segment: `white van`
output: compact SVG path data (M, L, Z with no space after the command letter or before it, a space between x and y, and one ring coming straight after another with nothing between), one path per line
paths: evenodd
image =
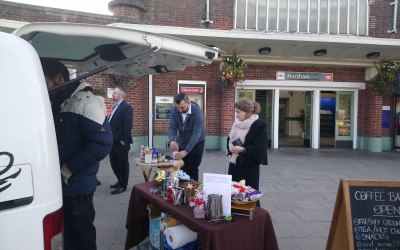
M40 63L39 56L59 59L69 67L84 71L94 71L91 75L102 71L124 75L136 76L182 70L186 67L209 64L218 57L218 50L183 40L126 28L68 23L34 23L23 26L12 35L0 32L0 173L0 250L18 250L22 249L39 250L62 249L62 199L60 170L54 125L48 92ZM109 66L123 60L122 64Z

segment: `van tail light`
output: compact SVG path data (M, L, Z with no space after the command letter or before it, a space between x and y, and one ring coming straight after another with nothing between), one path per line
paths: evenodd
M63 249L63 238L62 234L63 228L63 212L62 207L54 212L47 215L45 217L43 220L44 243L44 250L58 250Z

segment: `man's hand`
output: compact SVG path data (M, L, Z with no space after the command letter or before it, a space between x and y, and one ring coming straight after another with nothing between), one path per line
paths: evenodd
M179 150L179 146L175 141L171 141L170 143L170 147L171 151L178 151Z
M123 147L125 144L125 142L121 140L120 143Z
M175 158L176 160L180 160L184 158L188 153L186 150L181 150L183 151L180 151L175 154Z
M71 176L72 174L70 170L68 168L66 164L63 164L62 168L61 169L61 173L63 180L65 183L66 184L68 185L68 180Z

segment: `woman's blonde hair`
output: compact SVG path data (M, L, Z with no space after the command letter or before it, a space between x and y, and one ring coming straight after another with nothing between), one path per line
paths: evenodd
M247 99L241 99L235 103L234 107L248 114L248 116L252 115L253 114L259 114L261 110L260 104L257 102L253 102Z

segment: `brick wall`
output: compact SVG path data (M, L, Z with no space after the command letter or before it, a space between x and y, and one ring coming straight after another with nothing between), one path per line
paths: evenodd
M106 15L96 14L84 12L60 9L24 4L17 3L5 1L0 1L0 19L6 19L29 22L69 22L78 23L99 24L104 25L112 23L120 22L131 23L138 23L139 19L134 17L130 17L124 16L125 17Z
M148 12L145 16L146 23L154 25L187 27L192 28L205 28L206 26L200 22L206 18L206 1L190 0L168 0L168 2L161 0L155 0L151 1L146 1L146 7ZM207 27L212 29L221 29L230 30L233 26L233 12L234 0L219 0L217 1L210 1L210 19L214 22Z
M379 93L372 91L369 85L369 81L366 84L366 90L359 92L359 97L358 134L359 136L376 137L378 138L383 137L388 137L392 136L392 131L393 121L391 117L391 121L390 128L382 128L382 106L390 106L393 112L395 107L393 105L394 99L392 94L386 93Z
M188 68L183 72L177 72L158 75L153 76L153 96L174 96L177 94L178 82L180 80L206 81L206 123L206 130L209 135L220 135L219 115L221 111L219 106L220 98L220 92L218 82L218 64L208 65L209 66ZM167 135L168 121L160 120L153 120L153 131L154 135ZM155 105L155 98L153 97L153 108Z
M387 31L393 29L393 19L394 7L389 4L393 1L383 0L374 0L370 6L370 15L369 32L370 36L374 37L385 38L400 39L400 31L397 33L388 33ZM400 17L397 12L397 21Z

